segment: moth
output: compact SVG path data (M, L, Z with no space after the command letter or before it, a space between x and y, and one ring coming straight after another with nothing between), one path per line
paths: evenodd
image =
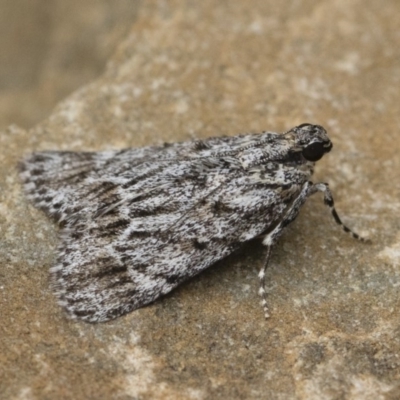
M321 192L336 222L356 239L364 240L342 223L335 209L332 195L327 183L314 183L310 181L316 162L332 149L332 144L323 126L304 123L283 133L268 132L246 134L230 137L216 137L179 143L116 151L86 152L45 151L31 154L20 163L20 174L27 197L59 225L59 245L56 263L51 269L51 281L60 303L72 317L93 323L107 321L150 303L237 249L245 242L261 237L266 249L266 259L259 274L261 295L265 316L269 316L264 286L265 274L271 255L271 249L287 226L296 218L302 205L314 193Z

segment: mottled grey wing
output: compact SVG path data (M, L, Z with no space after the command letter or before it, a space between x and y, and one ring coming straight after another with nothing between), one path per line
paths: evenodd
M125 160L118 159L116 152L106 157L100 152L83 161L80 169L75 159L70 163L57 161L63 166L50 172L44 165L40 174L35 174L33 164L27 161L22 171L26 190L36 205L55 217L61 208L59 219L62 223L58 261L52 269L52 279L60 302L72 316L91 322L107 321L151 302L238 248L241 244L259 235L280 218L291 196L284 203L278 189L261 183L256 175L252 176L239 169L217 167L211 158L204 160L169 159L162 150L157 158L153 153L133 159L132 154ZM69 174L73 174L68 165L73 165L74 172L82 171L78 181L64 178ZM43 200L41 189L51 190L52 195ZM52 159L67 153L43 153Z
M108 176L118 177L130 172L145 162L176 157L179 150L179 145L171 145L167 149L163 146L132 149L126 149L118 151L90 152L68 152L48 151L33 153L19 163L20 176L24 184L25 193L35 206L43 211L57 222L61 222L68 216L75 214L88 203L81 204L82 194L88 192L87 187L101 188L98 195L105 194L112 189L113 184L108 182ZM136 175L140 176L140 170Z

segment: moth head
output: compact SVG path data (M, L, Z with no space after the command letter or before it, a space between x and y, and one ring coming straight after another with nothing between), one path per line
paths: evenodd
M332 148L332 143L328 137L326 131L322 126L305 123L291 129L296 135L296 147L301 153L305 160L315 162L322 158L324 154L329 152Z

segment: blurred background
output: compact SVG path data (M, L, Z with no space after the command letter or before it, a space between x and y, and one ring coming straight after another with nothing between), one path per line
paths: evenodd
M107 60L135 20L140 1L124 0L67 0L0 0L0 130L13 123L27 130L47 116L56 103L81 86L93 80L103 72Z

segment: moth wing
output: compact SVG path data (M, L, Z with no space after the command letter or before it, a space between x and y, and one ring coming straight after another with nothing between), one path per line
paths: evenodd
M92 186L98 188L105 193L121 183L116 177L125 173L129 174L142 164L178 156L179 145L172 145L168 147L155 146L133 149L126 149L118 151L90 152L47 151L34 153L28 156L19 163L19 170L25 193L28 198L35 206L43 211L57 222L64 221L69 215L76 214L86 206L82 202ZM70 206L75 203L76 207ZM107 178L111 175L111 180Z
M95 218L83 219L66 226L62 232L62 240L57 264L51 271L56 292L62 304L72 316L90 322L100 322L110 320L147 304L170 291L178 285L234 251L243 243L259 235L280 218L286 206L276 188L261 187L238 173L222 175L209 173L205 182L187 177L176 181L168 187L153 187L144 197L120 204L109 212L97 214ZM132 198L130 191L121 197ZM151 178L144 179L150 186ZM164 166L163 174L169 169Z
M209 157L211 153L217 153L226 152L247 142L250 136L208 138L203 141L194 141L139 148L130 148L117 151L92 152L48 151L34 153L28 156L19 163L20 177L23 182L25 194L32 203L57 222L64 222L71 216L75 219L80 212L90 205L87 200L92 201L116 191L120 186L133 181L140 181L147 184L147 177L162 172L170 159L176 162L194 157ZM85 199L88 194L90 199Z

